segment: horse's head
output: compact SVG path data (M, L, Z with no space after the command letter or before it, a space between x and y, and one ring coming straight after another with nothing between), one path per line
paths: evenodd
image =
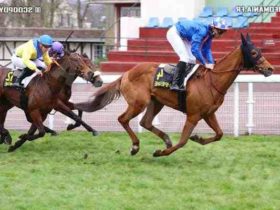
M83 61L84 61L89 68L93 71L90 76L91 78L91 80L90 80L92 84L96 87L101 87L103 83L103 81L100 76L100 73L87 55L88 54L83 53L81 56Z
M83 78L88 81L89 81L96 87L100 87L103 83L103 82L100 76L100 72L96 70L88 57L84 55L80 55L77 53L72 53L66 52L65 56L67 57L68 55L69 59L69 64L68 64L70 68L69 69L69 74L74 74Z
M241 47L243 55L244 61L244 67L250 69L254 69L254 70L259 72L265 76L266 77L271 75L274 69L272 65L262 56L260 49L256 48L252 42L249 36L249 34L247 34L246 38L241 34L242 43Z

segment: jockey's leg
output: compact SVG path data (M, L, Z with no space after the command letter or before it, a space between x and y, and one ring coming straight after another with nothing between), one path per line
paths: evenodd
M22 58L18 57L14 54L13 53L11 60L12 63L15 71L16 68L22 69L26 68L26 66L23 62Z
M33 74L35 72L33 71L26 67L26 68L23 69L21 73L17 78L15 82L12 86L17 87L22 87L22 84L21 83L24 78Z
M184 91L184 84L183 86L184 78L184 74L186 67L186 63L182 61L181 61L177 64L174 74L172 84L170 88L171 90L178 91Z
M172 85L170 88L171 90L178 91L184 91L184 80L186 76L190 73L194 66L194 64L188 63L186 63L181 61L177 64L173 78Z
M177 30L175 26L173 26L168 30L167 35L167 39L176 53L179 57L179 62L176 67L174 74L173 81L170 89L172 90L179 91L184 91L184 88L183 84L186 73L189 73L191 69L190 68L190 63L192 66L194 62L195 64L195 59L191 52L191 44L180 37L179 33Z

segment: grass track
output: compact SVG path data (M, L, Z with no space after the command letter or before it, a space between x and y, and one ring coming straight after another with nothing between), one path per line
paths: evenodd
M143 133L138 135L141 141L141 150L134 158L129 155L130 143L129 137L124 133L103 133L96 138L85 132L64 132L56 137L47 136L40 140L26 143L23 147L13 153L7 153L7 145L0 145L0 210L23 209L33 210L50 209L62 209L139 210L175 210L179 209L186 210L241 210L258 209L265 210L280 210L280 136L259 136L241 137L237 139L230 137L223 137L222 141L206 146L202 146L190 141L186 146L169 157L153 158L152 154L155 149L163 149L163 142L150 133ZM180 135L172 133L171 137L175 143ZM19 133L13 133L14 140Z

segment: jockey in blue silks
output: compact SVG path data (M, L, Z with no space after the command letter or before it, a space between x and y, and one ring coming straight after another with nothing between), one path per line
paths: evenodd
M211 24L205 24L197 21L185 20L178 22L168 30L167 35L167 39L173 48L176 53L179 57L179 63L177 64L173 79L173 81L170 89L177 91L184 91L183 81L185 77L192 69L196 63L196 59L208 69L214 69L214 60L212 55L211 46L213 38L219 38L230 27L226 20L222 18L215 18Z

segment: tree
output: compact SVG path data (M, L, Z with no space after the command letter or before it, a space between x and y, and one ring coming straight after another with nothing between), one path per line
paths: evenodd
M41 8L41 12L39 13L10 13L7 18L7 23L13 27L53 27L54 23L54 19L56 12L59 8L60 3L61 4L62 0L11 0L9 5L13 7L17 7L22 6L20 7L29 6L36 7L36 6Z
M88 3L84 6L84 10L82 7L83 7L81 1L82 0L77 0L77 17L78 27L81 28L83 27L83 23L85 19L86 15L88 9L90 4Z

